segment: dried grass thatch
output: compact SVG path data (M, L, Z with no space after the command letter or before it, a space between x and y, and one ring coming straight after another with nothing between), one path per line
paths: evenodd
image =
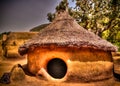
M37 36L27 42L19 48L20 55L21 54L26 54L28 49L29 49L30 46L36 46L34 47L40 46L42 47L47 46L54 45L58 47L62 46L71 47L78 47L76 48L84 47L88 47L92 48L97 49L108 51L115 51L118 49L110 43L105 40L102 39L93 33L89 31L88 31L79 25L68 13L64 11L65 12L60 12L52 23L45 28L41 30Z

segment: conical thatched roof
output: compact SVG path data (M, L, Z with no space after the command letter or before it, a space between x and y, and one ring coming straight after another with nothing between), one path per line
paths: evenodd
M102 39L93 33L89 31L88 31L79 25L68 13L69 12L64 11L59 13L58 12L57 16L53 22L45 28L40 31L38 35L24 44L25 45L20 46L19 51L20 54L24 54L28 52L27 51L30 47L31 46L37 47L39 46L43 47L44 46L50 46L51 44L56 46L59 47L63 46L68 47L76 47L78 48L83 47L87 47L101 50L110 51L116 51L117 49L116 47L111 44L111 43L107 41Z

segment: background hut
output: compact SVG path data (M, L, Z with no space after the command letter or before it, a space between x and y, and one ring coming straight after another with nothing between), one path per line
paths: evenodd
M21 57L18 52L18 49L20 45L24 43L29 39L30 39L36 34L38 33L36 32L7 32L2 34L2 39L0 44L1 44L0 48L1 48L0 52L1 50L1 56L0 54L1 58L3 55L3 59L4 57L7 58L17 58Z
M118 49L110 43L103 39L102 39L93 33L89 31L88 31L82 27L65 11L61 11L57 13L57 16L52 23L40 31L38 35L33 38L21 46L19 48L19 53L22 55L27 54L27 59L28 61L27 66L29 71L33 74L42 74L48 79L50 79L52 75L53 80L57 79L61 80L61 79L65 78L65 80L70 80L70 77L75 78L74 80L75 80L77 76L80 81L91 81L104 79L113 77L112 76L113 68L111 51L115 52ZM43 73L40 72L41 68L43 71Z

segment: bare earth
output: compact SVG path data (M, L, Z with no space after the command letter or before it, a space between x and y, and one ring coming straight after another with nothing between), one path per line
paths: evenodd
M11 84L1 84L0 82L0 86L74 86L72 85L77 86L120 86L120 82L114 80L114 77L113 79L101 81L95 82L82 83L76 82L65 82L61 83L55 82L50 82L40 79L37 78L33 76L29 76L27 74L25 80L14 82L9 83ZM14 59L8 60L3 60L1 61L0 59L0 77L6 72L10 72L10 71L15 64L19 64L23 65L27 63L27 61L25 57L24 59L20 59L12 60ZM116 63L115 64L115 71L120 74L120 62L118 62ZM120 59L120 55L119 57L114 57L115 61L116 62L116 60Z

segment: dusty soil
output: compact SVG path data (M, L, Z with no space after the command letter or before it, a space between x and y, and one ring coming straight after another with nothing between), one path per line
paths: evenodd
M25 79L20 81L14 82L9 83L11 84L1 84L0 82L0 86L23 86L21 85L26 86L39 86L37 85L42 86L74 86L72 85L77 86L120 86L120 82L115 80L114 78L107 80L95 82L82 83L76 82L65 82L61 83L55 82L49 82L43 79L39 79L34 76L32 76L26 75ZM0 78L3 74L3 73L7 72L11 72L10 71L15 64L18 64L25 65L27 62L26 58L22 59L17 59L1 60L0 63ZM118 57L114 57L115 69L116 72L120 74L120 56L116 56Z

